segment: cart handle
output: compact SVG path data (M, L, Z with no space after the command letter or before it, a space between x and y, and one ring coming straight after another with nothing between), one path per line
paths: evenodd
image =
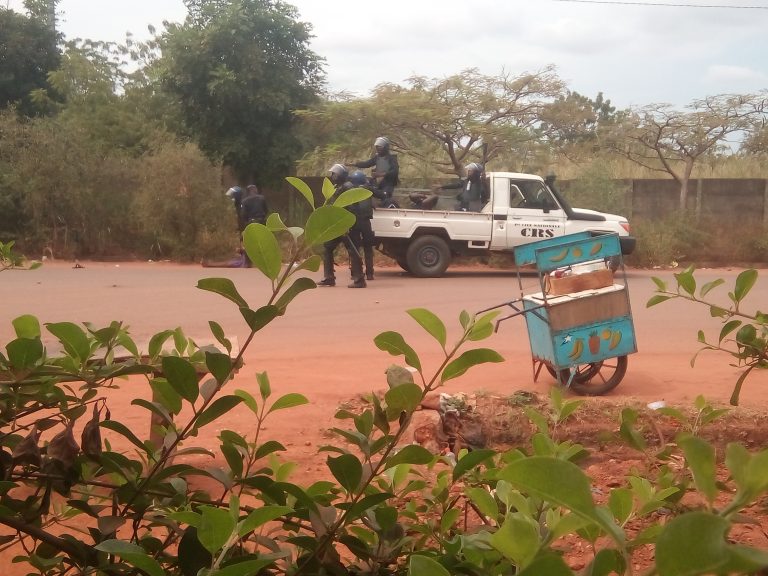
M514 305L523 300L520 298L515 300L509 301L477 312L478 315L504 306L508 306L514 309L514 313L499 319L496 323L494 329L494 333L498 332L500 323L506 320L528 313L533 313L543 321L547 321L542 315L538 313L539 309L546 307L546 304L541 304L532 308L526 309L521 309Z

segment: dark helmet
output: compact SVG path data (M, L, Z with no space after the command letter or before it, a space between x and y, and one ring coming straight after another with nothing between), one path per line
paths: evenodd
M331 166L328 171L331 175L331 179L338 182L342 182L348 178L348 171L344 165L338 163ZM333 178L335 175L335 179Z
M384 137L377 137L374 142L374 147L379 148L379 147L385 150L385 151L389 149L390 145L390 142L388 138Z
M368 183L368 179L364 173L364 172L357 170L352 172L349 176L349 180L353 185L358 186L364 186Z

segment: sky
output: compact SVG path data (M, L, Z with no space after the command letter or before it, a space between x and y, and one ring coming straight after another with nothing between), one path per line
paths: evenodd
M380 82L403 84L413 75L439 79L476 67L482 75L520 75L553 65L569 89L593 99L601 91L618 109L666 102L680 109L697 99L725 93L754 93L768 88L768 0L400 0L372 1L350 0L288 0L299 12L299 20L313 24L312 49L324 59L328 91L366 96ZM77 37L120 42L129 30L137 40L149 38L148 24L162 31L163 21L182 22L187 13L182 0L60 0L60 30L69 40ZM0 0L0 5L23 12L23 0Z

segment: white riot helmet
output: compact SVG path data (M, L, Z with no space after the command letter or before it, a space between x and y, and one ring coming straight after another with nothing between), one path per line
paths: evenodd
M348 175L348 171L344 165L337 163L330 167L328 171L331 175L331 181L342 182L347 179Z
M384 137L377 137L374 142L374 147L380 147L384 149L384 150L388 150L390 145L390 141L388 138Z

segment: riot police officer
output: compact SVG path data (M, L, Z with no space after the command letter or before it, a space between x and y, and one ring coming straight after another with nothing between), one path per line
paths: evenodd
M324 277L318 284L319 286L330 287L335 286L336 282L334 267L334 251L341 242L345 245L349 256L353 282L347 286L351 288L366 288L366 280L363 274L362 261L355 245L347 233L325 243L323 259L324 271ZM334 164L329 170L329 178L334 185L335 191L327 203L332 204L335 199L345 191L354 187L348 180L348 170L341 164Z

